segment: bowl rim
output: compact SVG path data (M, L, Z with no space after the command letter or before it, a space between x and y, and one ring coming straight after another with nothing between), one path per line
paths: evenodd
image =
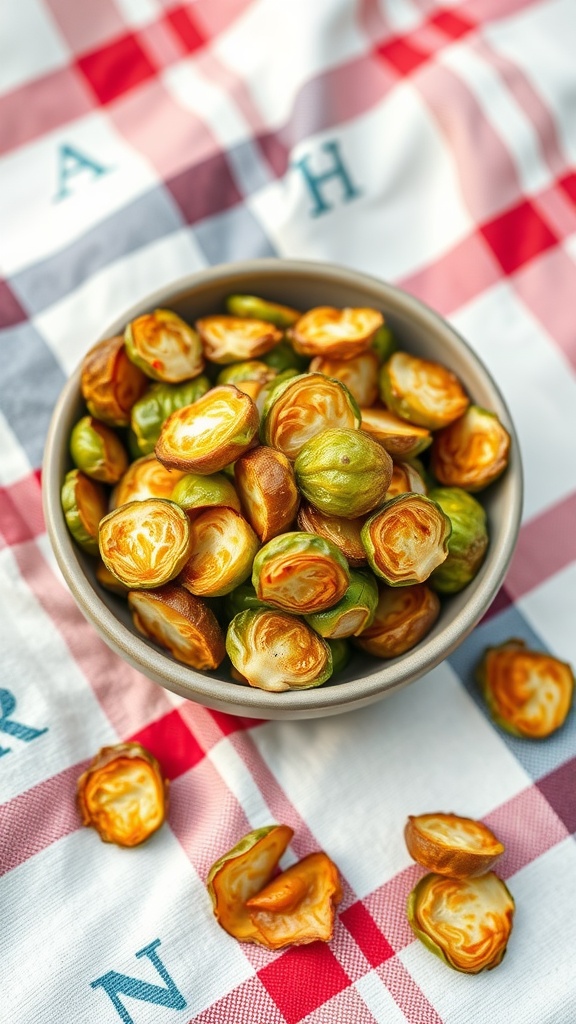
M439 633L398 658L382 661L382 668L369 675L323 687L272 693L214 677L186 666L130 630L108 608L87 579L63 516L60 497L62 481L60 470L63 447L69 443L64 414L79 396L81 363L67 381L55 405L45 443L42 471L42 500L47 531L56 561L81 611L111 649L139 671L167 689L207 707L237 715L264 718L308 718L336 714L372 703L416 680L445 660L475 627L497 593L512 558L522 514L523 476L519 443L508 407L493 376L470 345L446 319L408 292L373 275L328 262L274 257L219 264L184 276L139 299L90 344L119 332L128 321L153 307L169 305L197 287L221 283L230 278L260 278L267 283L278 276L322 278L364 291L377 290L389 313L395 311L414 320L463 349L467 360L492 391L495 410L512 436L511 457L507 472L512 478L506 521L488 552L480 585L470 593L470 598Z

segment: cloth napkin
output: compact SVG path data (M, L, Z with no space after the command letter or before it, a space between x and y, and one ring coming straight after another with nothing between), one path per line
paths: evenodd
M570 1024L576 1017L576 752L574 711L561 731L541 742L510 738L491 723L472 677L483 648L514 636L575 665L576 529L576 320L576 113L574 63L576 26L572 0L160 0L8 0L0 10L0 713L1 1017L8 1024L401 1024ZM319 258L365 271L403 287L445 315L481 356L506 397L519 435L525 474L524 516L516 552L503 588L483 621L448 661L399 693L362 711L311 721L255 722L214 712L170 694L118 659L82 617L55 564L42 520L40 466L49 418L64 381L109 322L152 290L208 264L262 256ZM507 846L499 869L518 907L507 954L498 969L474 977L451 971L414 938L404 916L407 893L423 872L408 856L402 835L406 816L438 809L484 820ZM332 941L276 952L236 942L217 925L204 884L210 865L248 831L276 821L295 829L285 864L323 848L340 868L345 890ZM77 778L100 746L137 739L156 755L172 785L169 821L147 844L127 851L105 843L81 824L74 797Z

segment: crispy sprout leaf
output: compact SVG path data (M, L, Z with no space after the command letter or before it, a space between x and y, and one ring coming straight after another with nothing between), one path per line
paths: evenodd
M191 550L190 524L186 512L169 499L151 498L140 501L133 501L123 505L108 514L100 523L99 534L100 555L107 568L123 583L132 589L159 587L177 576L187 561Z
M163 425L155 450L157 458L164 464L190 473L211 474L221 471L251 447L258 430L259 419L257 410L252 400L233 385L221 385L213 388L194 403L172 413Z
M251 526L242 515L229 506L213 506L202 509L194 515L190 524L190 555L180 573L179 582L193 594L208 597L218 597L227 594L250 576L254 557L259 547L259 541Z
M92 555L98 555L98 531L100 522L107 512L107 498L103 485L91 479L77 469L67 472L61 491L61 501L65 519L68 529L75 541L83 550Z
M448 551L447 543L451 530L450 521L439 505L426 496L410 492L391 499L377 512L369 518L362 529L362 537L369 563L376 574L391 586L402 586L424 582L436 567L446 559Z
M293 835L293 830L285 825L269 825L251 832L213 864L207 877L207 889L212 902L214 914L222 928L239 941L260 943L260 933L252 921L246 906L247 901L264 887L272 877Z
M204 367L202 348L197 332L175 313L169 310L158 309L151 313L145 314L132 321L127 325L124 336L128 356L147 376L155 380L176 383L196 377L201 374Z
M279 692L294 689L306 689L318 686L325 682L332 673L332 658L330 649L326 642L300 618L274 609L257 609L241 612L229 623L226 641L226 650L234 667L251 686L271 692Z
M443 427L463 414L469 403L469 399L456 375L439 363L421 359L403 351L396 351L383 366L380 372L380 392L382 400L391 412L403 419L431 430Z
M440 611L440 602L438 596L425 584L418 584L408 587L392 588L382 584L379 589L379 598L373 622L360 636L354 639L354 644L366 652L380 658L392 658L400 656L410 650L429 633L437 619Z
M429 949L449 966L461 972L473 974L492 969L502 961L511 931L515 906L513 898L504 883L492 871L476 878L456 879L433 873L428 874L418 883L409 896L407 910L408 921L416 935Z
M479 821L450 813L436 812L408 817L404 832L405 841L411 857L427 870L455 878L477 877L491 870L504 851L504 846L487 826Z
M313 308L305 313L288 331L288 335L297 352L304 355L315 356L335 356L339 358L353 358L369 348L378 329L383 323L382 313L370 308L346 308L340 309L326 306Z
M215 615L202 600L174 582L153 590L129 592L128 601L135 626L141 634L167 650L179 661L197 670L212 670L218 668L225 656L224 636Z
M324 851L318 851L305 857L274 878L262 889L247 901L247 906L252 922L258 930L262 944L274 950L290 945L300 945L318 941L329 942L333 934L336 905L342 900L342 889L338 868Z
M545 738L560 728L564 723L572 705L575 683L573 670L570 665L546 653L529 649L522 640L512 639L498 646L487 648L477 669L476 675L492 718L502 728L513 735L535 739Z
M262 442L280 450L292 461L296 459L303 446L312 438L323 430L332 427L359 429L361 420L360 411L351 394L343 383L316 373L299 374L273 387L262 411L261 436Z
M262 543L289 529L294 522L300 498L291 462L281 451L264 446L258 446L245 453L236 461L234 470L236 486L245 515Z
M311 438L301 449L294 465L297 484L304 497L318 509L326 514L355 519L370 512L384 502L392 474L392 460L387 451L360 430L341 428L328 428Z
M306 532L292 531L274 538L261 547L254 560L252 579L257 595L265 603L296 614L307 614L329 608L343 597L349 585L350 575L346 560L338 548L328 540Z
M149 381L146 375L128 359L122 335L103 340L92 347L83 359L81 371L81 390L90 414L101 421L118 427L127 426L130 421L131 409L147 388Z
M267 352L282 340L282 332L267 320L224 315L212 315L197 320L196 325L206 357L212 362L218 364L226 364L255 359Z
M482 490L502 474L508 463L510 447L510 436L496 415L476 405L472 405L459 419L438 433L433 442L431 463L433 472L441 484L458 487L473 492Z
M159 763L153 755L138 743L128 742L102 748L78 780L77 787L77 797L83 825L94 827L102 840L123 847L133 847L147 840L164 822L167 810L168 782L164 779Z

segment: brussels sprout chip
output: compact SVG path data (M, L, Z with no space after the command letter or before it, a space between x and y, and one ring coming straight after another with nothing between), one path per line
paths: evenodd
M380 373L380 391L382 400L392 413L412 423L433 430L446 426L464 413L469 403L469 399L457 377L443 365L416 357L402 351L396 351L383 366Z
M360 411L351 394L343 383L316 373L308 373L293 377L272 389L262 411L261 438L262 442L283 452L291 461L295 460L306 442L322 431L330 427L359 429L361 419Z
M133 589L158 587L176 577L187 561L191 548L190 524L186 513L175 503L167 499L152 498L141 501L133 501L119 507L103 518L99 530L99 545L101 558L109 570L125 585Z
M501 728L515 736L537 739L548 737L563 725L571 708L575 684L574 675L571 666L546 653L530 650L522 640L512 639L499 646L487 648L477 669L476 676L493 719Z
M307 312L289 329L288 335L297 353L313 356L334 356L345 359L355 357L369 348L376 332L383 323L382 313L370 308L350 308L338 309L326 306L313 308Z
M81 374L81 390L89 412L97 419L118 427L127 426L130 421L131 409L147 388L150 379L127 357L123 336L116 336L102 341L89 350L82 363Z
M192 473L211 474L219 472L250 448L257 433L259 420L258 413L251 398L232 385L222 385L213 388L193 404L173 412L163 425L155 450L156 456L164 465Z
M94 827L103 841L125 847L133 847L147 840L164 822L167 810L168 784L155 757L138 743L128 742L102 748L78 780L77 787L77 797L83 825Z
M296 614L306 614L326 610L343 597L349 585L350 575L346 560L338 548L325 538L304 532L293 531L280 535L263 545L254 559L252 581L258 597L266 603Z
M278 692L295 689L305 689L321 685L331 676L333 667L330 648L320 636L298 617L272 609L258 609L241 612L229 623L226 641L226 650L234 667L251 686L271 692Z
M293 524L300 499L292 466L288 458L280 451L264 446L252 448L235 462L235 482L245 514L262 543L287 530Z
M201 510L192 518L190 526L191 553L179 576L180 583L195 595L217 597L227 594L250 576L253 561L259 545L257 536L245 518L231 507L223 506L213 506Z
M503 959L512 927L515 903L507 887L494 873L489 872L475 878L457 879L434 873L426 874L409 895L407 909L408 921L415 934L427 948L452 968L465 973L474 974L495 968Z
M147 376L155 380L177 383L198 376L204 368L204 360L200 340L197 333L174 312L163 309L158 309L151 313L142 315L128 324L124 336L128 356Z
M196 323L206 357L212 362L218 364L226 364L255 359L269 351L282 339L282 331L264 320L223 315L214 315L199 319Z
M269 949L276 950L291 945L302 945L317 941L329 942L333 934L336 905L342 900L342 888L338 869L324 851L318 851L307 856L274 878L256 894L245 901L252 921L260 934L260 942Z
M127 597L135 626L139 632L170 652L173 657L197 670L212 670L218 668L225 656L224 636L213 613L202 600L175 583L169 583L157 589L144 591L131 591Z
M488 827L481 822L465 817L439 812L408 817L404 832L405 841L410 855L416 862L429 871L459 879L480 876L491 870L504 851L504 847Z
M387 659L397 657L411 649L427 635L436 621L440 611L440 602L438 596L425 584L418 584L395 589L382 584L379 591L379 598L374 618L371 625L359 636L354 639L354 645L374 656Z
M76 469L67 472L61 491L61 502L67 527L75 541L83 550L92 555L98 555L98 534L99 524L107 512L106 494L103 485L91 479Z
M387 502L382 509L369 518L362 529L362 538L370 564L374 572L391 586L403 586L425 581L434 569L446 559L448 552L447 542L451 531L450 521L440 507L426 496L409 492Z
M508 463L510 444L510 436L496 415L476 405L472 405L463 416L437 434L433 443L431 464L433 473L443 485L459 487L468 491L476 492L485 488L502 474Z
M320 432L303 446L294 464L296 479L300 490L307 500L325 514L355 519L372 511L384 501L392 475L392 459L382 447L361 431L352 429L332 428Z

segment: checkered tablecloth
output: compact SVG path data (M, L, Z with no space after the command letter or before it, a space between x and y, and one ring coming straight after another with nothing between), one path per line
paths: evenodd
M513 636L576 665L576 170L576 11L571 0L29 0L5 0L0 9L0 948L0 1018L7 1024L378 1024L571 1024L576 1018L576 715L544 743L510 739L491 724L473 683L473 669L483 648ZM165 692L113 655L81 616L55 565L42 521L40 466L49 417L67 376L105 326L148 292L208 264L260 256L320 258L363 270L402 286L447 316L483 358L505 395L519 434L525 470L524 525L506 582L485 619L448 662L382 703L345 715L305 722L255 723L208 710ZM451 971L414 939L405 919L406 894L421 873L406 853L402 833L407 814L444 809L485 820L508 847L499 870L517 902L515 924L505 961L496 970L473 977ZM345 892L332 942L275 953L230 939L213 918L204 883L211 863L250 829L275 821L291 825L295 833L286 863L323 847L341 869ZM77 776L101 745L137 738L157 756L172 784L169 822L148 844L130 851L105 844L80 823L74 800Z

